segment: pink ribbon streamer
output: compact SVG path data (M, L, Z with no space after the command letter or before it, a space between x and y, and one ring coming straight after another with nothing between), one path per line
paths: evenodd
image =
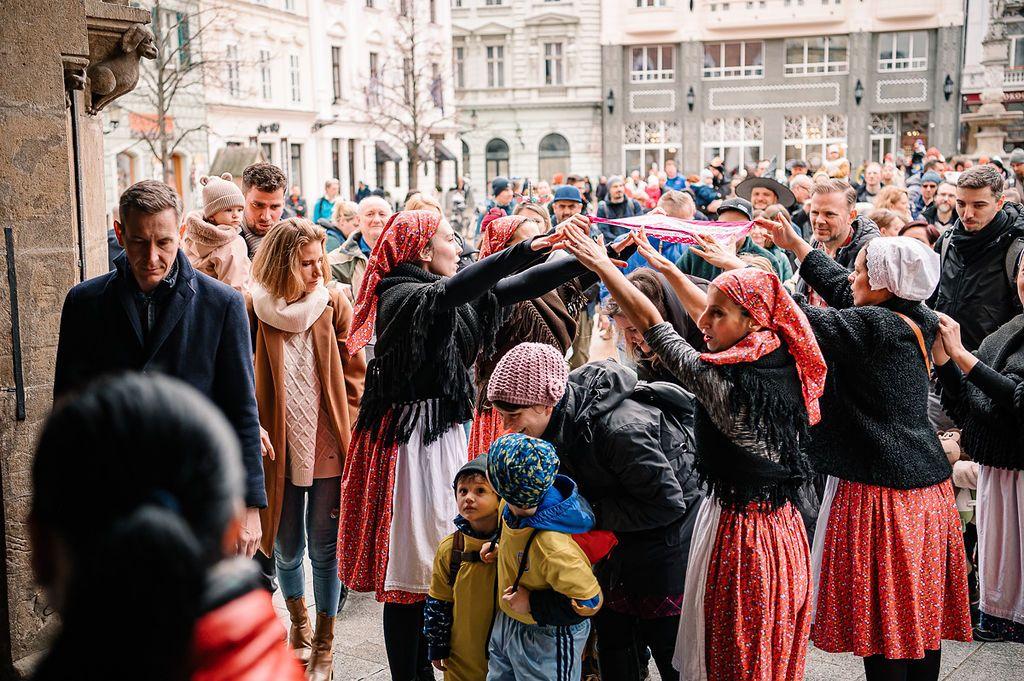
M694 245L699 243L695 235L725 243L738 241L749 235L753 229L754 222L727 222L686 220L659 214L648 214L618 220L594 217L590 217L591 222L608 224L636 231L643 226L648 236L668 242Z

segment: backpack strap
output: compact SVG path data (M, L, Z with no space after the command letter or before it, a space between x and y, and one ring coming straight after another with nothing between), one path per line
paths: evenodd
M913 321L910 317L897 311L896 313L911 329L917 341L925 363L926 371L930 376L931 372L931 363L929 354L925 344L924 338L921 330L917 323Z
M528 567L528 556L530 548L540 529L534 528L528 538L520 558L516 577L512 585L513 591L517 590L521 579Z
M448 582L449 586L454 586L464 556L465 540L464 536L461 531L456 530L453 534L452 550L450 556Z

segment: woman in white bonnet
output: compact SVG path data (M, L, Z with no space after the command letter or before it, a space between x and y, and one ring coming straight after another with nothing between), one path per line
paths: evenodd
M801 263L799 274L831 306L825 309L802 304L829 367L820 424L812 430L809 455L818 472L828 476L812 548L812 567L816 577L816 615L811 637L817 648L834 653L851 652L863 658L867 681L900 678L928 681L939 678L941 640L971 641L971 626L964 551L950 477L952 469L927 416L931 348L939 332L939 318L921 302L931 295L939 279L939 257L921 241L906 237L874 239L859 253L852 273L802 240L783 216L778 223L765 222L776 244L793 251Z

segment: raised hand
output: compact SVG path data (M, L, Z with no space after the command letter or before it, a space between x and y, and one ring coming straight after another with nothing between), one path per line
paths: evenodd
M960 326L954 319L943 313L938 313L940 323L940 327L939 331L945 351L952 358L957 352L963 350Z
M787 250L794 251L802 244L806 243L796 231L785 214L780 213L775 216L775 220L766 219L761 217L755 218L755 223L759 226L767 230L773 242L780 247Z
M598 236L596 241L590 238L589 234L584 232L574 225L569 225L564 233L568 251L574 255L580 263L594 272L598 272L603 268L615 266L608 256L602 236Z
M712 238L696 234L695 236L700 246L691 246L691 251L713 266L724 270L743 269L746 265L736 254L732 253Z
M651 245L646 234L645 229L641 227L639 230L631 233L634 242L637 246L637 250L648 263L651 268L660 273L665 274L669 274L677 269L674 263L666 258Z

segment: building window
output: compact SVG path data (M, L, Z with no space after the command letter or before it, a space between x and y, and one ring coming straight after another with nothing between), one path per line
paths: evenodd
M273 163L273 151L274 145L271 143L264 142L260 143L260 147L263 158L262 160L269 163Z
M846 36L833 36L796 39L787 39L785 45L786 52L785 75L811 75L829 73L846 73L848 69L848 40Z
M707 165L714 157L721 157L728 169L733 170L758 163L763 156L763 120L756 117L724 117L704 120L702 128L702 144L703 164Z
M238 45L227 45L225 55L227 78L227 88L229 95L236 97L240 96L240 65L238 59Z
M827 146L834 144L845 147L847 143L847 119L845 115L837 114L807 116L784 116L784 156L786 161L794 159L803 159L812 171L816 170L826 158Z
M261 93L262 99L267 100L272 99L272 84L270 60L270 52L267 50L260 50L259 55L258 66L260 75Z
M121 152L116 155L117 180L118 194L122 194L132 185L137 181L137 160L135 155L127 152Z
M563 74L563 45L561 42L543 43L544 55L544 79L545 85L562 85L564 81Z
M289 55L290 87L291 85L291 102L301 102L300 72L299 59L298 55Z
M898 134L895 114L872 114L869 128L871 147L871 161L884 162L886 155L895 151Z
M704 47L704 57L703 78L741 78L764 77L764 65L763 60L764 42L749 42L706 43Z
M379 55L375 52L369 52L369 79L367 93L367 98L369 106L377 106L380 102L381 86L379 68Z
M656 81L668 82L674 80L674 48L668 44L660 46L643 46L631 48L631 67L630 76L633 83Z
M485 3L486 6L499 6L503 4L503 0L486 0Z
M337 103L341 100L342 94L342 67L341 62L342 48L339 46L331 46L331 70L332 84L333 102Z
M465 87L465 47L460 46L453 48L453 68L455 80L454 87L460 89Z
M341 180L342 176L341 169L341 140L338 138L332 138L331 142L332 168L333 177Z
M1019 35L1009 36L1010 41L1010 60L1008 66L1012 69L1024 69L1024 36Z
M437 23L436 0L429 0L429 14L431 23Z
M666 7L666 0L635 0L637 8L658 7Z
M454 8L459 8L463 7L463 0L452 0L452 2L451 6Z
M461 175L468 175L470 170L471 155L469 146L464 139L461 142L461 146L462 164Z
M485 149L485 184L489 185L494 178L500 176L508 177L509 173L509 148L507 143L503 140L499 138L494 138L487 142Z
M878 71L906 71L923 70L927 68L928 35L926 31L907 32L878 34Z
M504 87L504 45L493 45L486 47L487 79L488 87Z
M547 135L540 141L538 149L538 178L549 181L558 173L567 174L570 169L570 145L563 135L552 133Z
M288 11L295 11L295 0L284 0L284 9Z
M654 120L650 121L632 121L626 124L624 129L623 166L627 174L635 170L640 171L645 177L652 164L657 164L659 169L663 167L665 161L671 158L677 161L682 137L679 121Z
M300 188L303 187L302 176L302 145L297 143L291 143L290 148L289 181L290 185L298 185Z

